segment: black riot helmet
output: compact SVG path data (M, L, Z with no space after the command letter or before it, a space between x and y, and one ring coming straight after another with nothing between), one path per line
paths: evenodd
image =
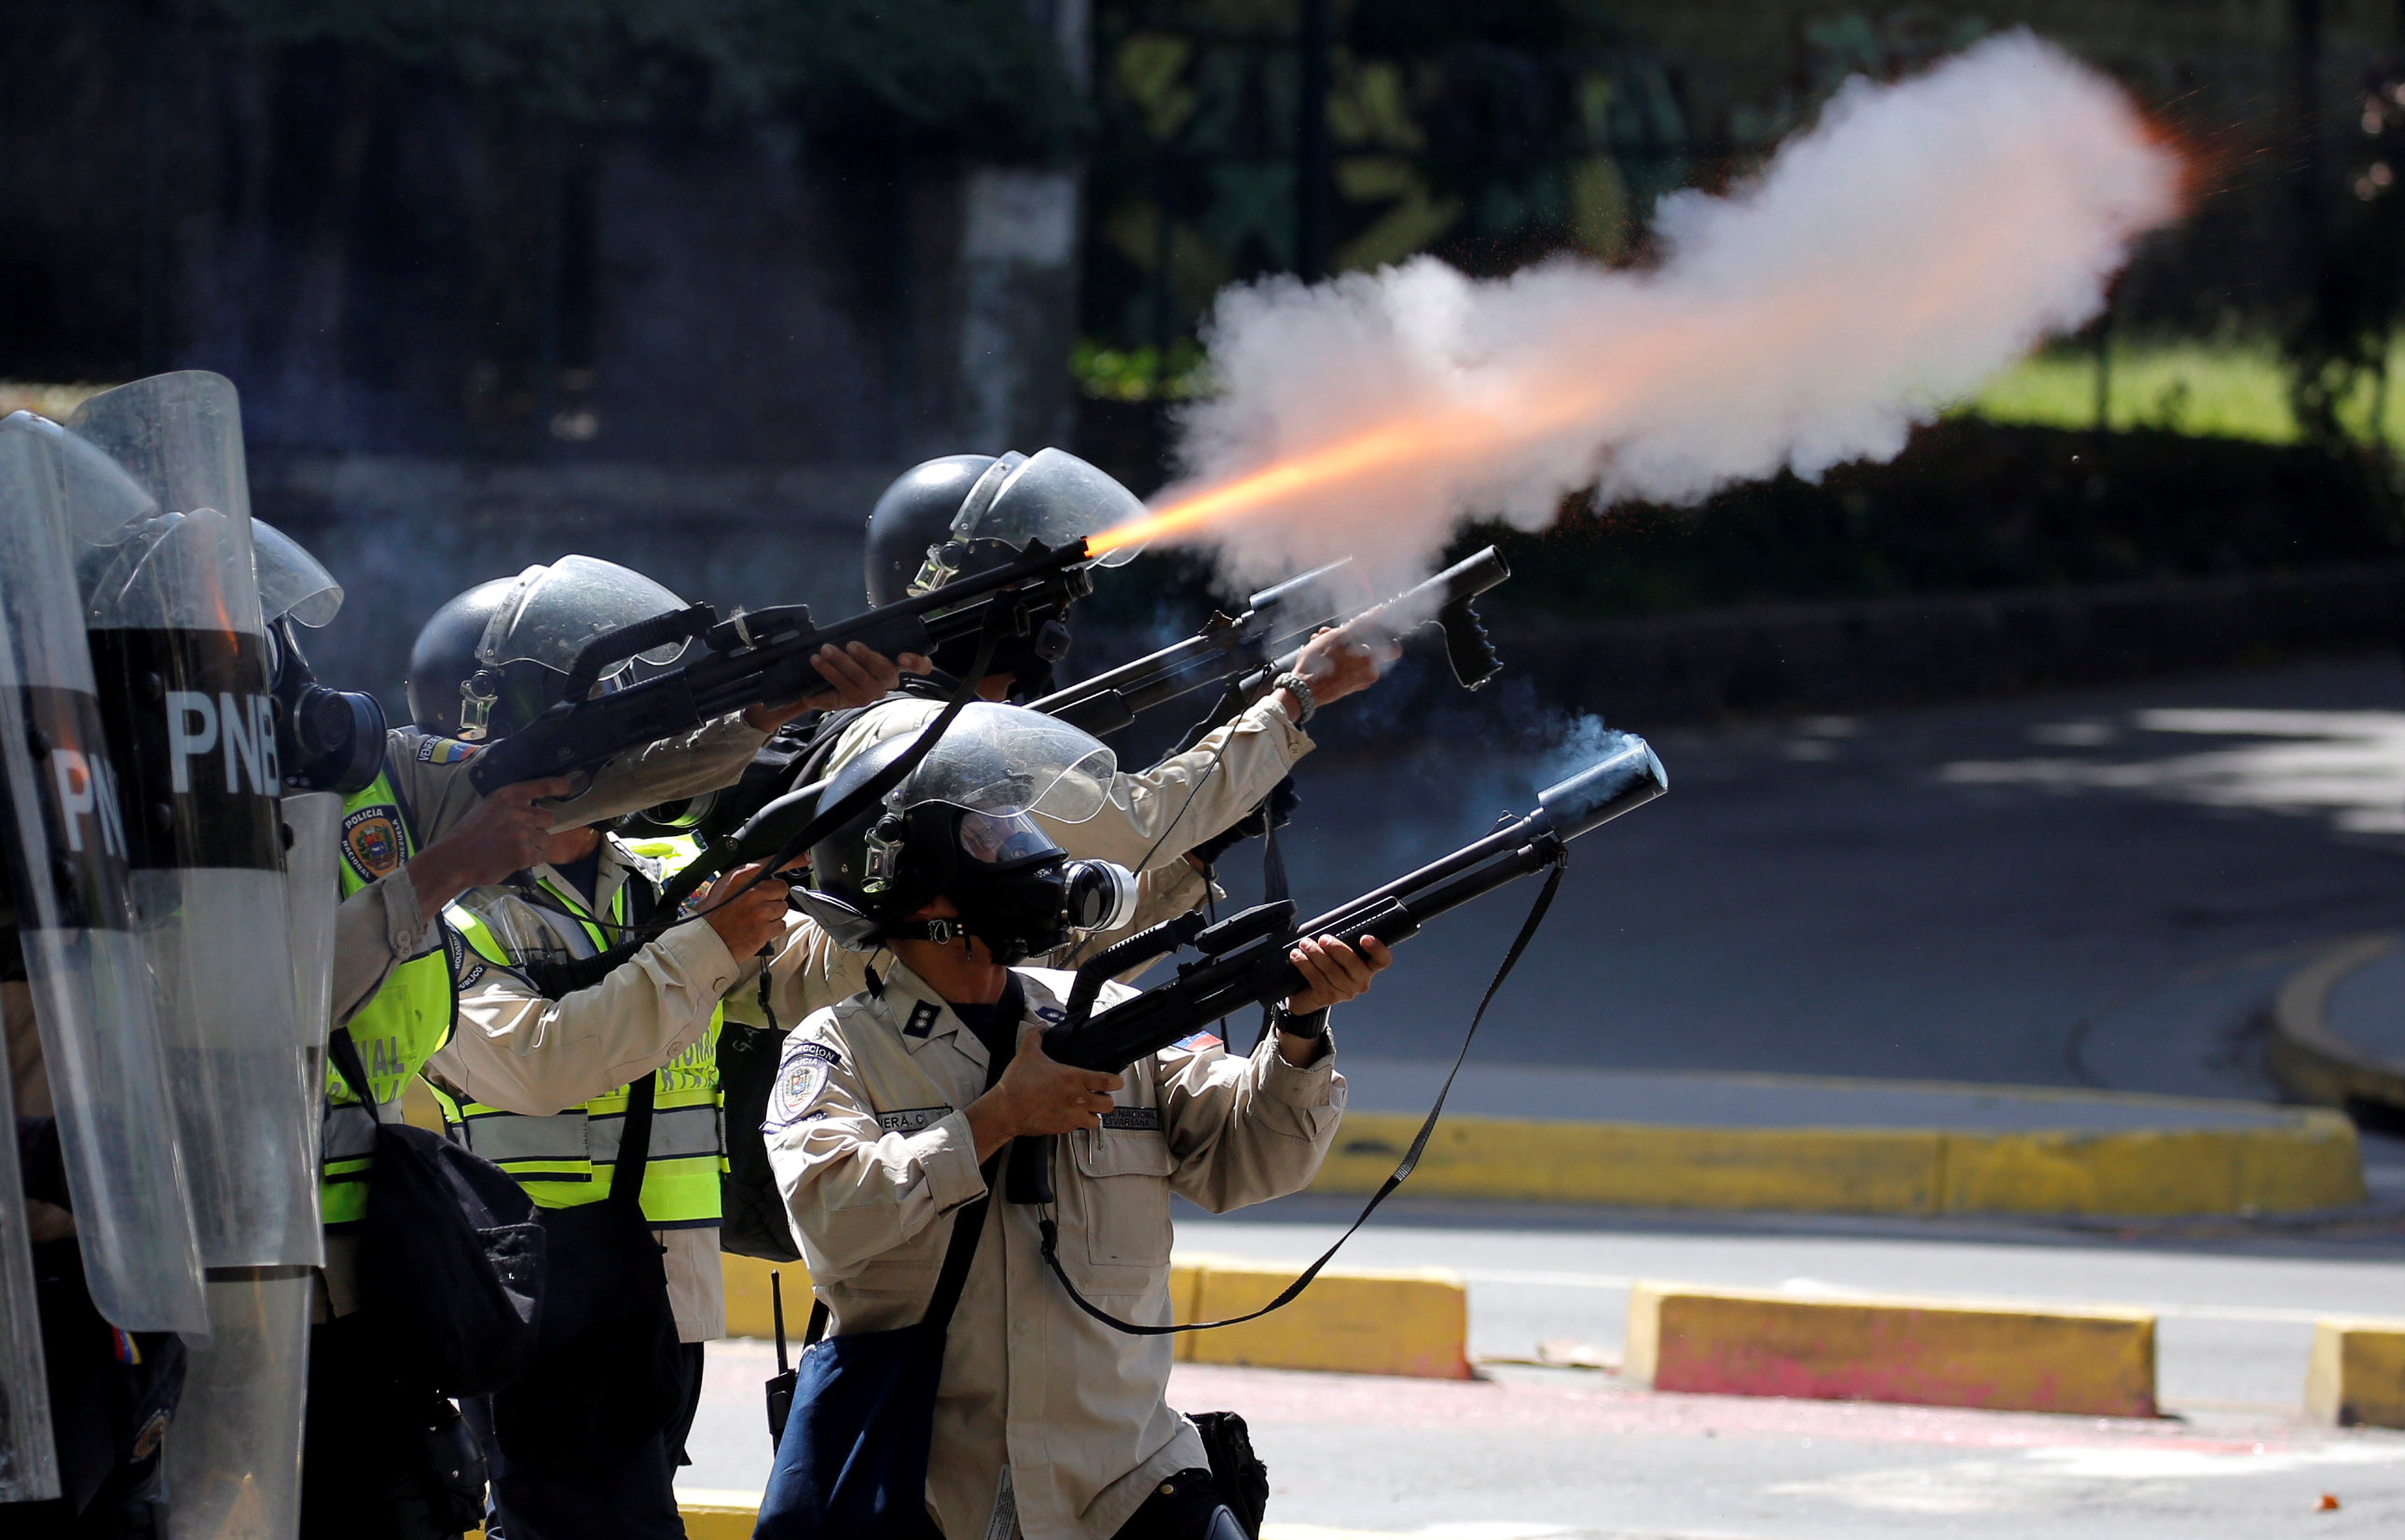
M334 618L345 600L344 590L323 565L295 541L260 519L249 523L255 570L269 653L270 694L275 704L278 760L286 785L297 790L352 793L366 789L383 770L387 722L381 703L370 693L332 689L319 685L300 643L300 629L321 629Z
M843 946L868 952L894 940L949 940L963 933L985 941L996 960L1006 965L1066 944L1073 931L1115 929L1132 918L1136 898L1135 876L1114 863L1070 859L1042 826L1084 823L1104 805L1117 761L1102 742L1057 719L1007 705L972 701L928 756L898 785L812 849L809 887L795 899ZM917 734L890 736L848 763L822 792L821 807L833 807L909 749ZM961 911L957 919L916 920L911 917L940 896Z
M931 592L956 577L981 572L1020 556L1031 539L1053 547L1143 516L1143 502L1107 473L1062 449L1046 448L1034 455L954 455L921 462L893 483L880 497L868 520L864 560L867 600L873 607ZM1046 623L1031 637L1002 642L987 671L1013 676L1012 696L1024 699L1049 692L1052 666L1067 655L1072 639L1064 616ZM977 639L963 637L939 648L933 661L951 673L962 673L975 661ZM1107 555L1098 565L1116 566L1132 558L1139 547L1130 546Z
M548 565L530 566L515 576L481 583L450 600L425 624L412 648L406 687L412 720L421 730L472 742L498 739L522 728L561 699L571 669L585 645L601 636L686 606L672 591L641 574L612 562L572 555ZM678 641L640 654L599 680L598 690L614 689L626 681L635 660L657 666L674 661L686 644Z

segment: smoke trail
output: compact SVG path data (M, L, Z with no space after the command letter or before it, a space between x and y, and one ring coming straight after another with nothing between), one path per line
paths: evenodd
M1920 78L1891 86L1850 81L1812 129L1782 146L1757 180L1721 197L1681 191L1657 207L1661 264L1644 273L1555 261L1500 281L1477 282L1429 258L1313 287L1278 279L1223 294L1208 332L1220 392L1184 418L1181 460L1188 473L1129 534L1216 543L1231 578L1255 584L1349 552L1384 567L1386 579L1426 567L1465 516L1499 514L1524 529L1549 526L1567 494L1596 486L1601 498L1691 502L1733 481L1898 454L1911 431L2043 339L2090 318L2134 237L2177 214L2182 166L2110 80L2023 32L1992 38Z

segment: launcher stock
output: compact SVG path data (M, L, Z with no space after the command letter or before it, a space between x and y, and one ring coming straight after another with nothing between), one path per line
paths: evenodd
M482 792L538 777L591 770L619 753L692 730L730 713L795 699L823 686L809 660L822 647L861 642L886 655L930 652L943 642L992 630L997 637L1027 636L1046 619L1092 590L1083 541L1049 550L1034 541L1011 563L820 629L805 604L781 606L719 620L709 604L699 604L600 636L585 647L571 670L566 698L527 726L476 756L470 774ZM702 639L710 655L604 696L578 699L600 674L638 654L671 642Z

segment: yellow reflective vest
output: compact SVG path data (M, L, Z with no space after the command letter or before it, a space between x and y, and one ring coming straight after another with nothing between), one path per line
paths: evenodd
M565 1208L598 1201L608 1195L629 1098L628 1088L620 1088L557 1115L531 1116L457 1097L437 1085L436 1095L454 1138L516 1179L540 1207ZM723 1024L723 1007L713 1011L708 1035L655 1073L654 1107L641 1198L643 1213L655 1228L716 1227L721 1222L721 1173L724 1166L716 1045ZM629 923L628 892L648 876L631 870L614 896L606 930L573 892L545 882L540 885L545 897L575 917L595 954ZM514 968L518 963L485 921L462 904L446 910L446 921L467 948L491 964ZM675 851L648 845L633 847L639 855L674 857Z
M395 966L373 996L354 1013L347 1026L386 1121L400 1122L401 1094L409 1079L448 1040L455 1010L453 971L445 950L450 941L438 918L433 931L440 944L427 954ZM354 1223L364 1216L376 1117L360 1104L329 1056L321 1140L321 1207L328 1226ZM418 852L409 817L385 773L345 800L343 826L341 891L345 897L401 867Z

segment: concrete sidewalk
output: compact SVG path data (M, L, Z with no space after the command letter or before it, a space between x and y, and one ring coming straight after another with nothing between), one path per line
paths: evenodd
M1470 1064L1464 1065L1448 1099L1446 1115L1690 1127L1858 1129L1940 1129L1996 1133L2052 1130L2102 1134L2173 1126L2236 1132L2285 1129L2296 1125L2296 1109L2243 1102L1975 1083L1604 1069L1552 1065ZM1340 1058L1352 1110L1424 1114L1442 1084L1447 1065L1442 1061L1385 1058L1344 1052ZM2405 956L2399 956L2399 1037L2405 1040Z
M2405 1434L2314 1428L2300 1406L2314 1319L2326 1314L2390 1312L2405 1275L2405 1236L2144 1239L2041 1223L1723 1218L1649 1221L1568 1206L1439 1205L1404 1196L1357 1236L1340 1262L1371 1266L1448 1265L1469 1279L1472 1354L1483 1361L1484 1384L1179 1364L1172 1379L1173 1405L1243 1411L1273 1471L1277 1540L1331 1540L1301 1528L1464 1540L1549 1535L1797 1537L2061 1534L2078 1540L2256 1540L2262 1535L2387 1533L2405 1519ZM2142 1307L2158 1313L2162 1420L2116 1420L1643 1392L1611 1373L1514 1367L1566 1344L1615 1362L1637 1279L1673 1278L1816 1295L1893 1291ZM768 1472L760 1384L775 1368L766 1343L715 1343L684 1488L758 1491ZM1308 1195L1219 1218L1179 1206L1179 1243L1297 1267L1336 1236L1356 1205ZM2314 1511L2323 1491L2342 1497L2338 1513Z
M1424 1195L1554 1200L1649 1208L1927 1215L1994 1213L2183 1215L2316 1211L2359 1204L2365 1197L2355 1130L2344 1119L2326 1112L2247 1102L2012 1086L1473 1064L1464 1067L1413 1184ZM1392 1169L1444 1080L1445 1064L1347 1053L1339 1060L1350 1087L1345 1125L1315 1191L1371 1192Z

